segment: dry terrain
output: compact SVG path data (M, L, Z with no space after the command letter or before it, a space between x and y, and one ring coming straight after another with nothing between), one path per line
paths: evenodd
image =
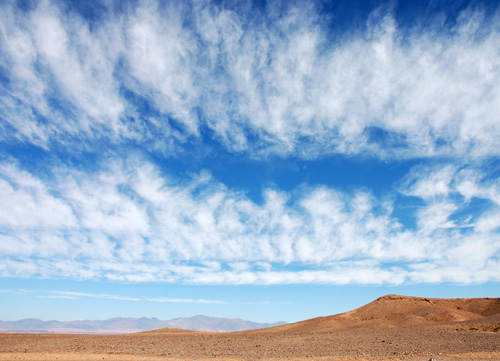
M380 298L360 308L338 315L317 318L296 323L266 329L226 333L195 332L172 329L162 329L154 331L122 335L0 334L0 360L72 360L76 361L93 360L153 361L166 360L395 360L463 360L500 360L500 298L464 299L443 299L423 298L389 295Z

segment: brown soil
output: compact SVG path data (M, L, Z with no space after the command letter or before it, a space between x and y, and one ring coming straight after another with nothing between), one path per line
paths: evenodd
M389 295L382 297L367 305L352 311L333 316L317 318L296 323L267 329L226 333L194 332L170 329L124 335L90 335L0 334L0 360L48 361L53 360L81 361L90 360L154 361L163 360L332 360L429 360L431 356L435 360L500 360L500 298L482 299L431 299Z

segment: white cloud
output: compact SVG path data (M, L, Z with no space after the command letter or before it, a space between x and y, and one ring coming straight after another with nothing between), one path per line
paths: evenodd
M97 298L104 299L108 299L128 301L140 301L141 299L142 298L124 296L109 294L97 294L81 292L69 291L53 291L51 292L58 296L79 297L77 298L84 297Z
M205 304L225 304L226 302L218 300L196 299L174 298L161 297L157 298L145 298L145 300L150 302L167 303L186 303Z
M450 189L452 180L457 172L457 167L453 165L447 165L437 171L432 167L426 166L412 168L412 173L406 177L406 183L402 192L406 194L427 200L439 197L446 197L452 190ZM425 178L420 176L422 173L426 174Z
M2 289L0 293L26 294L35 295L39 298L58 299L67 299L72 300L80 298L90 298L114 300L124 301L139 302L170 303L220 304L225 304L226 302L220 300L202 299L179 298L163 297L135 297L112 294L93 293L73 291L51 290L18 290Z
M458 209L458 207L452 203L448 202L433 202L418 212L418 225L420 229L423 234L428 234L433 232L440 228L452 228L456 225L451 221L449 219L452 213Z
M1 207L0 212L0 226L15 228L20 227L34 227L47 228L72 227L76 225L76 219L70 207L62 200L52 193L43 182L39 179L26 172L21 170L12 163L4 163L0 165L0 198L5 205L10 205L7 207ZM40 212L41 209L51 211L45 212Z
M468 200L472 199L473 197L487 199L500 207L500 182L497 177L489 181L484 180L478 172L473 169L466 169L461 170L457 175L456 186L456 190L464 197Z
M29 201L31 205L13 218L3 215L0 219L0 275L5 276L31 276L121 280L136 282L157 281L195 283L264 284L313 282L342 284L349 283L375 284L413 282L476 282L497 281L500 246L496 181L485 181L479 169L467 167L450 177L442 177L444 167L419 168L410 172L402 193L420 197L421 203L414 216L415 227L404 225L394 213L394 195L380 199L364 190L350 194L325 187L304 189L292 197L277 189L265 191L262 204L254 203L243 194L229 189L204 173L182 183L162 174L150 161L135 159L110 159L94 172L86 173L70 168L52 169L53 177L45 179L38 178L11 162L0 164L0 174L5 183L5 197L16 204L20 199ZM487 197L485 209L469 211L470 197L460 195L466 173L475 197ZM441 179L440 191L435 194L420 186L428 179ZM460 273L453 273L458 266Z
M312 6L291 7L278 19L273 17L273 3L259 19L206 2L197 2L192 9L172 5L162 6L153 1L136 7L130 6L121 14L108 14L91 26L76 14L63 12L55 3L46 0L25 13L9 2L0 6L0 67L9 70L0 104L1 125L4 141L22 140L50 148L54 142L79 146L101 140L117 143L135 141L154 150L173 151L179 146L200 136L200 128L207 127L231 151L243 151L255 156L274 154L295 155L308 158L329 154L368 154L378 157L423 157L441 155L473 157L498 155L500 92L500 49L499 16L494 14L488 22L479 10L466 9L460 14L456 27L444 29L416 27L403 32L392 15L381 10L368 17L366 32L352 31L350 37L332 36L320 22L321 18ZM126 91L134 93L141 105L126 95Z
M170 7L168 13L163 13L160 4L150 4L136 8L133 15L128 18L125 28L126 38L126 56L131 75L139 82L133 88L141 95L150 98L162 113L168 114L184 124L190 133L198 134L197 118L195 119L193 106L198 95L199 88L195 86L195 62L192 54L197 52L194 34L184 29L182 24L183 20L178 10ZM167 22L163 16L168 17Z
M117 167L112 167L109 172L100 174L94 178L90 178L78 172L73 174L61 175L64 179L61 185L61 192L63 192L66 200L78 215L79 219L79 223L82 228L93 230L95 229L104 231L109 234L118 235L124 235L131 232L137 233L144 232L148 229L148 222L144 207L140 203L136 202L130 197L126 195L126 191L119 188L127 185L126 175L121 173L121 169L112 169Z
M117 34L110 29L99 29L98 33L91 33L88 25L78 16L62 13L55 5L43 0L33 12L25 13L8 4L4 4L0 10L2 21L6 20L1 30L1 43L5 50L0 62L3 66L14 69L10 74L9 91L1 110L4 121L8 122L17 132L19 136L42 146L48 146L51 139L66 143L65 137L100 137L107 129L120 133L126 133L119 121L124 109L124 104L118 93L118 85L113 79L113 69L118 60L119 50L116 45L121 43L114 38ZM99 37L104 41L95 41ZM16 38L21 42L16 45ZM54 107L54 102L60 105Z
M492 232L500 228L500 221L499 223L500 215L500 211L497 207L496 209L485 213L480 219L476 221L475 227L479 232L486 233Z

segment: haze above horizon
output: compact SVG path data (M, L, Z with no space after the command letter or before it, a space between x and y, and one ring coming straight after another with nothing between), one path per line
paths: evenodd
M497 2L485 1L312 1L129 1L89 2L48 0L44 1L7 1L0 4L0 202L0 320L31 318L68 320L142 316L166 319L203 314L261 322L294 321L347 311L388 293L430 297L499 297L500 285L500 10Z

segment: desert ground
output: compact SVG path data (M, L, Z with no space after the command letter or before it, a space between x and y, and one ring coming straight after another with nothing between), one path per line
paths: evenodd
M14 334L0 334L0 360L47 361L57 360L78 361L111 360L136 361L183 360L293 360L297 361L308 360L427 360L500 360L500 298L442 299L387 295L357 309L337 315L312 319L296 323L265 329L225 333L184 331L176 329L166 329L123 335Z

